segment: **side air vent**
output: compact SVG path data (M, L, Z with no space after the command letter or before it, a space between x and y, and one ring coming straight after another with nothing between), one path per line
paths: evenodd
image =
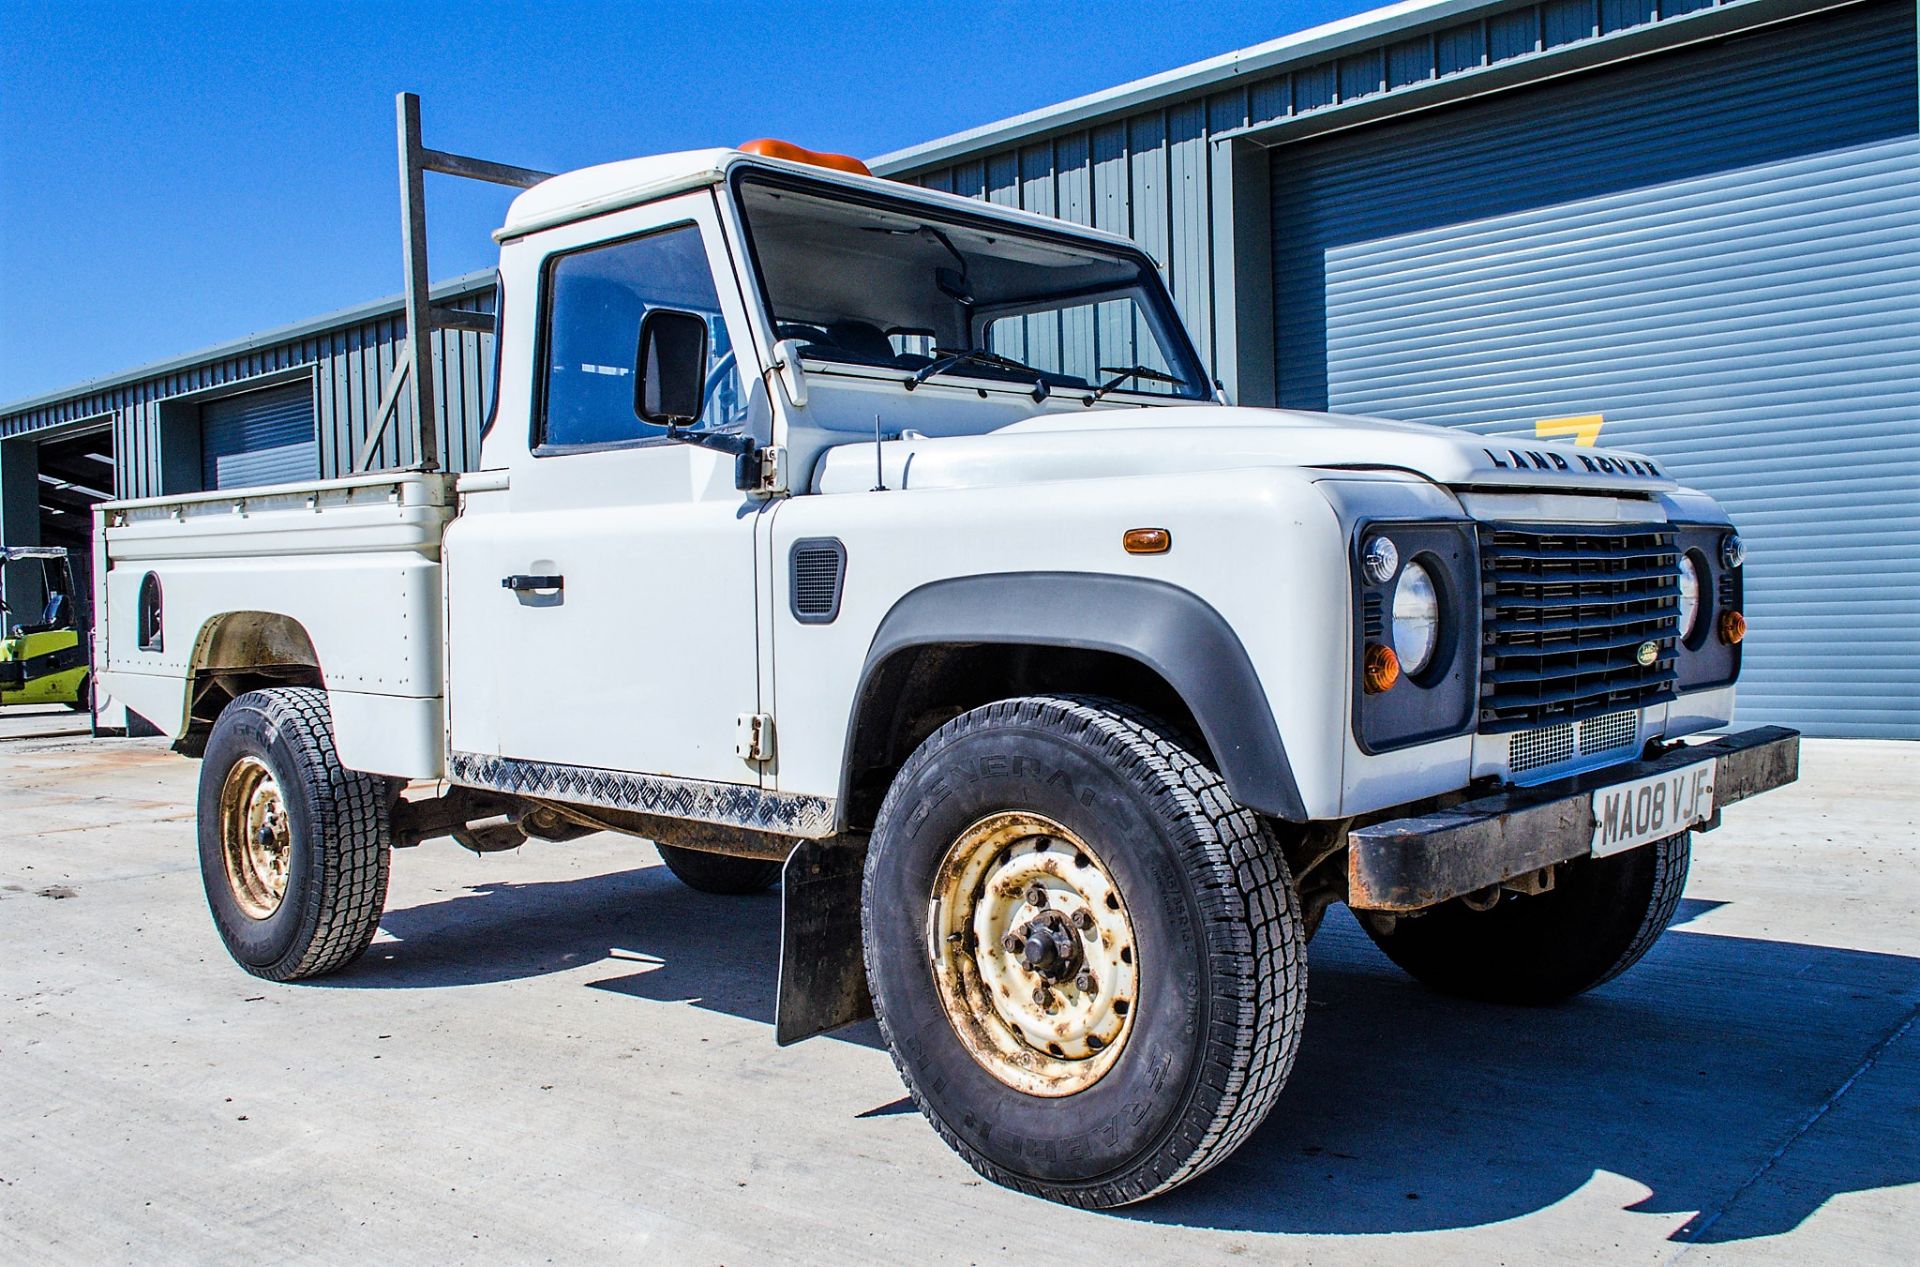
M825 624L833 622L839 614L847 557L843 543L838 538L808 538L795 541L791 551L791 608L796 621L805 624Z

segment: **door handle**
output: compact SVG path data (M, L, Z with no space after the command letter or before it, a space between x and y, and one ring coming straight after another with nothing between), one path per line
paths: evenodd
M560 575L527 575L515 574L503 578L502 583L503 588L519 592L551 590L558 591L564 589L564 577Z

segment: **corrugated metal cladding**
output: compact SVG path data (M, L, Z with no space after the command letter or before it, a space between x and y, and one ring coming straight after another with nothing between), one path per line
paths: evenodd
M293 328L283 340L267 335L238 350L215 350L203 358L185 358L147 374L137 371L0 416L0 437L61 433L69 425L111 417L116 461L116 496L124 498L197 491L204 476L200 426L202 411L221 398L299 382L310 395L319 475L329 477L350 473L402 343L405 322L397 300ZM493 335L436 329L442 462L453 471L472 469L479 453L479 431L491 403ZM496 293L490 277L434 290L435 303L493 312ZM400 413L373 465L389 466L413 459L411 402L404 395Z
M296 383L287 387L266 389L212 400L200 406L202 487L208 490L254 486L314 479L319 469L313 391L309 383Z
M1915 5L1882 1L1271 151L1278 396L1282 404L1458 425L1493 434L1535 436L1538 421L1601 415L1601 442L1642 450L1725 503L1751 544L1747 606L1752 621L1741 687L1742 720L1787 723L1817 734L1920 738L1920 137L1916 136Z
M1251 74L1214 92L1196 93L1005 148L989 148L959 160L922 165L908 151L899 161L876 164L879 174L1052 215L1131 236L1154 257L1202 356L1216 375L1232 383L1242 364L1233 311L1234 244L1231 240L1234 153L1227 137L1263 128L1337 126L1336 117L1355 110L1394 109L1394 102L1491 74L1510 73L1530 59L1597 49L1690 21L1709 10L1738 8L1748 0L1542 0L1437 18L1430 26L1384 41L1317 54L1289 68ZM1241 397L1252 400L1264 396L1267 383L1240 385Z
M1231 93L1210 127L1206 102L1184 104L920 175L916 183L1051 215L1134 237L1157 262L1201 354L1215 367L1231 359L1231 350L1216 346L1214 335L1214 258L1211 239L1215 177L1209 168L1217 158L1211 132L1244 124L1244 93Z

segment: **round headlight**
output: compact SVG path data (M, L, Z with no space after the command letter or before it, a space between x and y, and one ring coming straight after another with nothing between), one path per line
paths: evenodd
M1410 676L1418 675L1430 664L1438 641L1439 607L1437 591L1427 570L1418 562L1408 562L1394 590L1392 605L1392 643L1403 672Z
M1363 555L1363 566L1369 578L1376 583L1384 583L1393 577L1399 565L1399 553L1396 545L1390 537L1382 536L1373 539L1367 546Z
M1737 569L1742 565L1746 556L1746 549L1743 541L1738 533L1729 533L1721 540L1720 547L1722 561L1728 569Z
M1684 641L1693 638L1699 618L1700 596L1700 572L1693 553L1688 551L1680 556L1678 581L1679 585L1678 618L1679 637Z

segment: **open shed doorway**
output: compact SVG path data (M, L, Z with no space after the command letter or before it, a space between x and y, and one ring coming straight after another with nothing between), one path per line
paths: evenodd
M51 433L44 438L29 436L7 441L4 467L6 512L0 526L0 545L64 547L70 554L69 580L73 593L65 598L84 635L91 630L94 506L116 496L116 473L111 420L104 419ZM44 571L37 565L19 561L5 565L4 599L15 619L46 610L49 599Z
M74 580L84 602L91 597L92 585L94 506L115 497L116 479L112 426L104 423L81 430L65 432L43 441L38 445L39 545L64 546L71 552Z

